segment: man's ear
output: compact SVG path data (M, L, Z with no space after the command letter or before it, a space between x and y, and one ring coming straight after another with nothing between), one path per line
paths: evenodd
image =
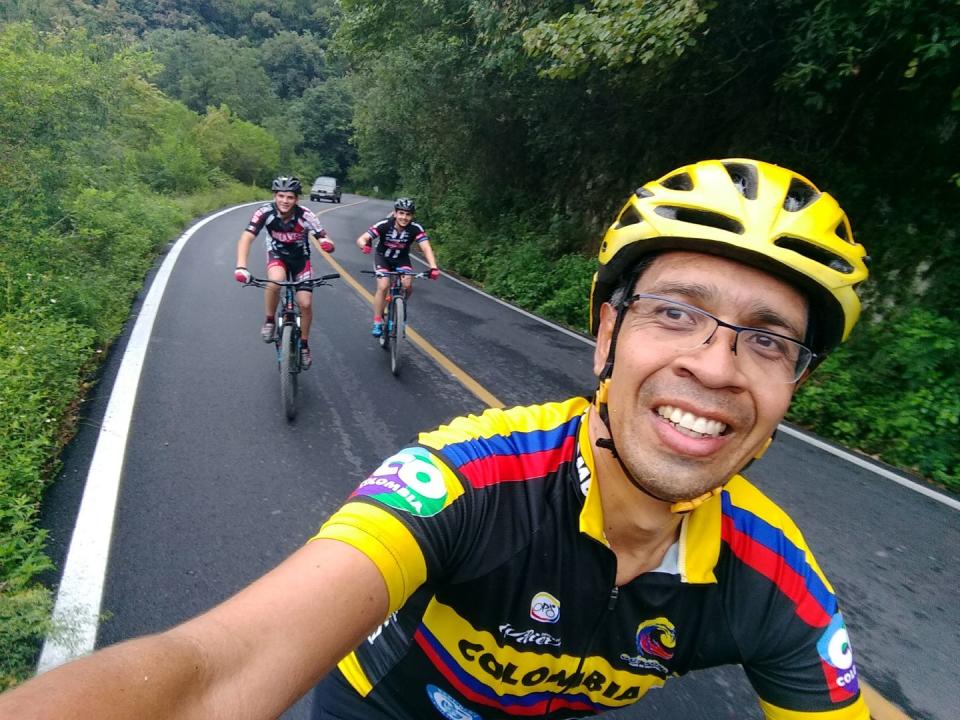
M601 305L594 359L594 375L600 377L606 364L609 354L617 314L613 306L606 302Z

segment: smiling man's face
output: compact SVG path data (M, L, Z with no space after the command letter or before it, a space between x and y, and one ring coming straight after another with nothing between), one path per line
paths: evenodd
M619 456L636 480L654 496L673 502L698 497L725 482L760 450L786 412L796 385L762 376L732 350L735 331L720 326L710 341L691 350L679 350L669 343L654 340L629 308L620 328L607 400L610 426ZM655 258L639 279L632 292L657 295L693 305L731 324L767 329L802 340L807 318L806 299L792 286L761 271L732 260L693 252L668 252ZM594 369L598 375L607 359L616 313L610 305L602 307Z

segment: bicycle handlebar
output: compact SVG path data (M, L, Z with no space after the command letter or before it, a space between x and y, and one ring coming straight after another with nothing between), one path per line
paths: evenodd
M396 276L409 276L424 279L429 278L429 272L424 271L416 272L402 270L392 271L384 271L362 270L361 273L366 274L372 274L378 277L384 277L393 275Z
M261 278L251 277L250 281L244 284L244 286L255 286L265 288L269 285L279 286L283 287L288 286L293 286L316 287L329 284L326 281L342 277L339 273L330 273L321 276L299 281L278 281Z

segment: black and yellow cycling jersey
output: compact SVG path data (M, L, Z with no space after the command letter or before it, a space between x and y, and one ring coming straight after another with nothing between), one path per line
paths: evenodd
M615 584L616 558L605 539L600 495L593 481L593 454L587 431L589 400L577 397L566 402L502 410L461 418L419 437L419 444L388 458L323 526L316 537L341 539L364 552L380 569L389 591L390 614L386 622L339 665L339 671L364 701L367 717L477 719L524 717L570 718L590 715L631 704L672 675L717 665L742 663L768 719L868 720L847 633L832 590L795 525L785 513L740 475L728 481L721 493L683 517L679 538L658 567L619 587Z

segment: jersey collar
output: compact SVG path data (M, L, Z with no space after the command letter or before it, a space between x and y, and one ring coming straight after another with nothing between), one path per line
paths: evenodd
M719 559L721 540L721 496L717 494L707 500L683 517L677 551L677 567L681 581L693 584L708 584L717 582L714 570ZM581 491L585 496L579 519L580 532L609 547L604 531L603 511L600 493L595 482L595 461L588 428L589 409L584 413L578 434L579 456L577 460Z

